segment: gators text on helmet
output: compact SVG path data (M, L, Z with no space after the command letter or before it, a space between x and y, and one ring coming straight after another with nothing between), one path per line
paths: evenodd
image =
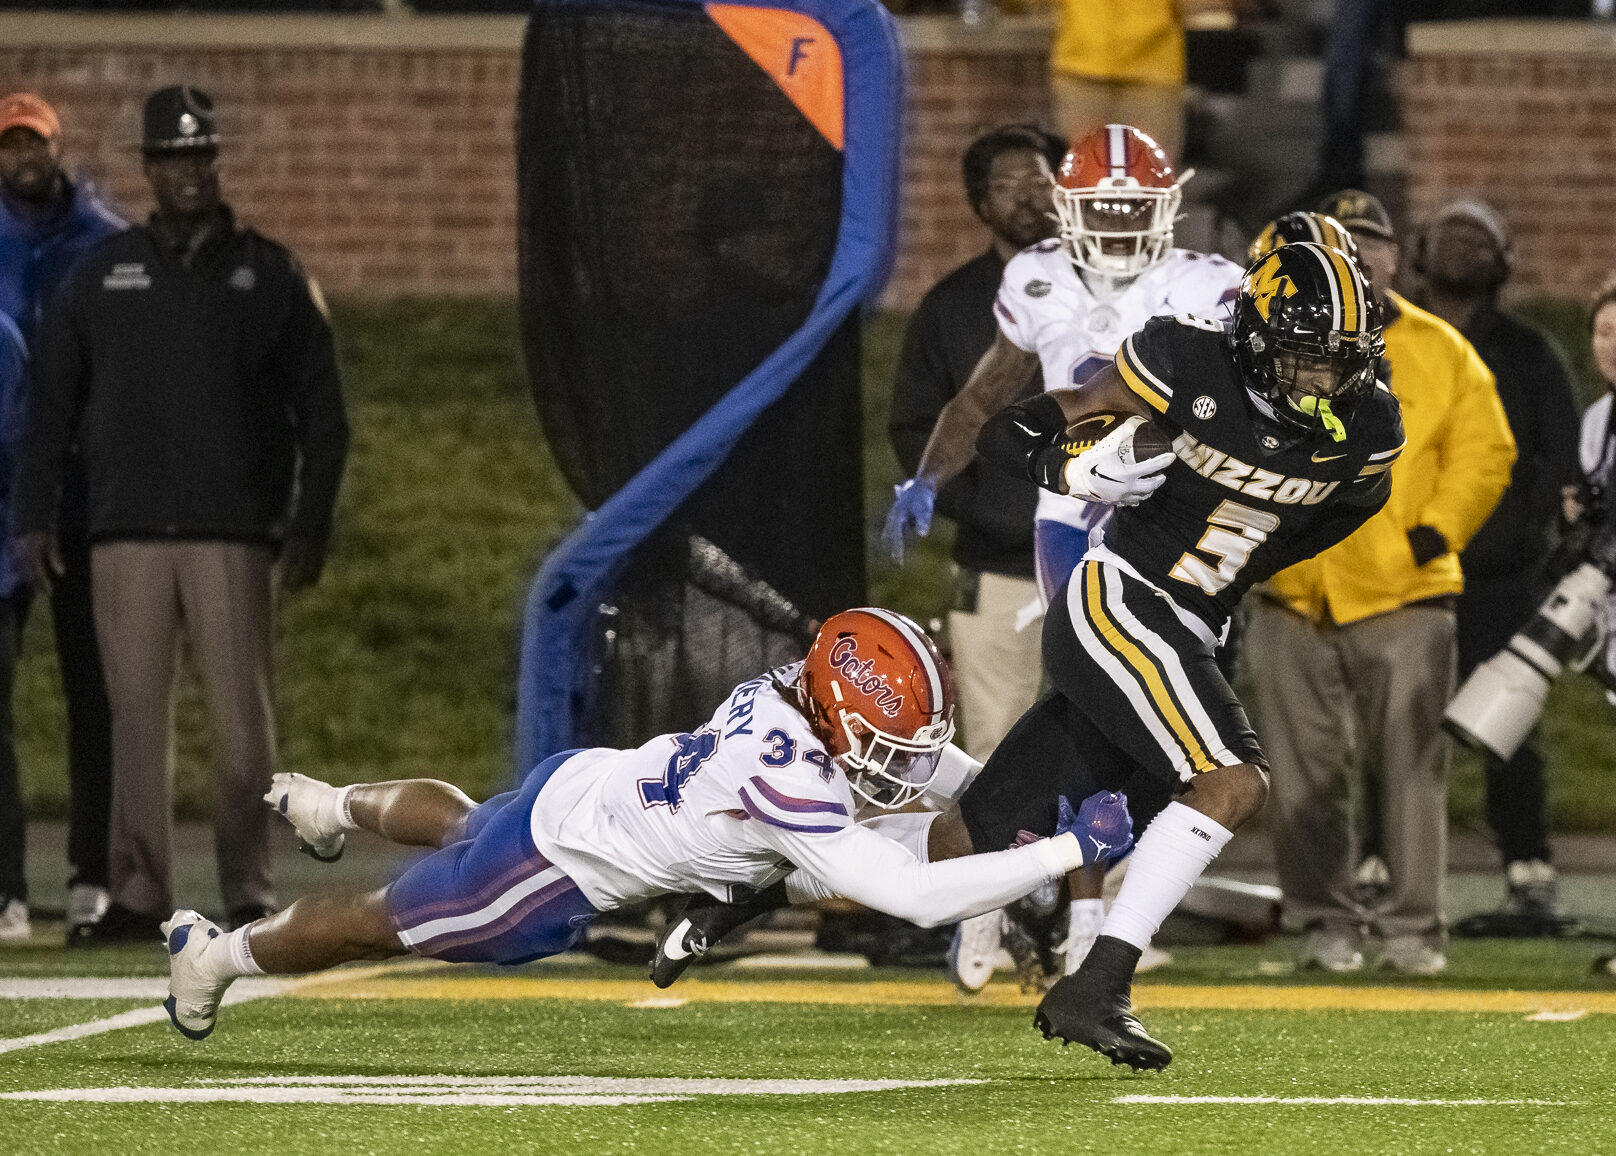
M834 760L848 775L852 789L865 800L888 809L904 806L922 794L935 774L938 758L953 735L954 694L949 670L933 642L917 624L900 614L877 608L859 608L835 614L822 625L803 664L800 678L801 706L829 746Z

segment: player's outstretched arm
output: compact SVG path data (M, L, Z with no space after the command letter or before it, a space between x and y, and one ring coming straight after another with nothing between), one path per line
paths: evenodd
M794 902L839 896L926 927L952 922L1001 907L1049 881L1091 862L1109 862L1125 853L1133 839L1124 797L1104 792L1086 799L1076 815L1063 798L1057 835L1016 848L933 863L919 860L907 847L863 825L846 828L832 835L808 837L770 831L798 870L786 883Z
M958 394L944 406L932 430L915 475L918 482L937 490L962 473L974 457L977 435L988 418L1015 399L1039 368L1038 356L1019 348L999 331L994 342L982 356Z

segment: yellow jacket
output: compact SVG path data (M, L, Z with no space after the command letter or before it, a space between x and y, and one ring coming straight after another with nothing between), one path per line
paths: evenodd
M1185 38L1176 0L1059 0L1051 63L1054 71L1098 79L1169 85L1185 84Z
M1387 505L1346 540L1314 558L1283 571L1268 583L1267 592L1314 621L1354 622L1424 599L1461 592L1463 583L1457 555L1490 514L1507 485L1516 450L1492 375L1471 345L1452 326L1394 294L1387 295L1400 314L1385 330L1386 360L1391 370L1390 385L1400 401L1407 445L1391 471L1392 491ZM1417 567L1405 532L1419 524L1441 532L1451 552Z

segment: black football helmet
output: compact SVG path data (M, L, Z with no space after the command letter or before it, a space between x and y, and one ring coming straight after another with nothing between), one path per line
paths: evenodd
M1292 211L1269 222L1251 243L1247 255L1248 262L1254 262L1282 245L1299 242L1314 242L1342 251L1355 261L1359 261L1358 247L1349 230L1335 218L1319 212Z
M1338 442L1346 437L1345 421L1352 405L1375 388L1375 377L1384 348L1383 311L1354 260L1341 251L1316 242L1287 242L1252 263L1243 276L1228 339L1236 365L1260 407L1277 420L1308 432L1324 432Z

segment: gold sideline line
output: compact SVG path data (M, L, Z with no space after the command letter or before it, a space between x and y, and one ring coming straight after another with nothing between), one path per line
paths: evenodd
M1148 984L1134 987L1134 1005L1144 1008L1219 1010L1324 1010L1530 1014L1547 1011L1616 1014L1616 991L1584 992L1318 986L1196 986ZM337 975L307 979L284 995L291 998L477 1000L543 999L636 1002L661 994L646 981L478 974L462 976ZM992 984L977 996L963 997L948 983L927 981L782 980L777 982L744 983L686 978L665 994L691 1002L738 1002L868 1005L1032 1007L1038 1000L1009 984Z

